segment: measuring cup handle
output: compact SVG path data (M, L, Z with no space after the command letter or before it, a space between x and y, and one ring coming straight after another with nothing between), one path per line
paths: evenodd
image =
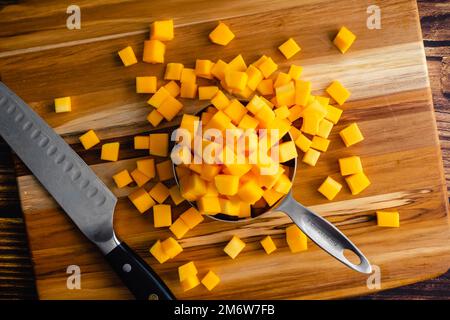
M314 242L325 251L350 268L361 273L370 274L372 270L370 263L366 257L361 252L344 234L328 221L311 211L299 203L293 198L290 192L285 199L275 211L282 211L287 214L298 227ZM348 249L358 256L360 260L360 264L355 264L348 260L344 255L344 249Z

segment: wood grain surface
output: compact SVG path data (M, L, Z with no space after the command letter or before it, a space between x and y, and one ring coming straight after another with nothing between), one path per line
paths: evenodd
M144 98L133 94L133 79L138 74L162 74L162 67L142 64L125 70L113 53L129 43L139 52L147 35L149 22L166 14L177 19L176 39L170 43L167 60L193 64L201 46L204 58L230 58L241 52L248 61L263 53L273 56L285 69L288 65L275 50L281 39L298 33L303 50L297 61L305 67L305 77L312 79L319 92L332 78L338 78L353 91L352 101L346 104L342 123L334 129L331 148L315 168L299 167L302 178L295 181L295 197L315 209L343 229L382 270L382 289L415 281L447 271L450 257L448 232L447 203L435 125L415 3L410 1L382 1L383 29L371 32L365 28L365 3L343 2L331 4L319 1L302 4L287 1L260 2L257 6L238 1L234 7L218 2L216 11L197 2L192 9L204 14L179 14L162 5L150 13L147 7L137 2L129 3L121 24L117 24L117 11L122 4L108 3L86 6L86 26L77 34L64 29L65 3L47 1L45 6L26 10L20 6L5 6L0 13L0 77L53 125L109 185L112 171L132 165L136 158L146 155L132 150L132 135L150 130L143 118L148 111ZM282 230L289 220L278 214L269 215L250 224L231 225L209 221L196 228L183 242L186 251L171 263L157 266L146 250L155 238L168 236L168 231L153 230L151 216L139 216L124 198L124 193L114 190L120 198L115 221L117 232L153 266L179 297L194 298L205 297L202 289L183 294L177 285L175 267L186 261L194 259L202 270L216 268L224 282L210 298L333 298L368 293L364 277L348 271L312 245L307 253L291 255L284 244ZM55 204L23 167L19 166L17 173L37 278L38 290L40 298L124 298L129 296L95 250L71 225ZM1 255L1 259L0 289L5 288L5 297L33 297L33 288L30 267L16 202L5 201L8 218L1 219ZM442 18L435 3L423 3L428 16L423 19L425 43L438 39L438 44L426 48L431 86L443 85L442 95L434 93L437 120L445 155L448 150L448 80L445 36L436 26ZM359 154L374 185L358 198L351 197L347 191L340 195L333 204L326 203L314 190L328 173L337 178L336 159L344 154ZM84 153L77 143L77 135L89 128L95 128L103 140L122 141L121 162L114 164L98 162L98 148ZM229 48L217 48L209 44L206 35L217 19L227 20L239 36ZM339 55L330 43L331 34L339 27L343 16L347 25L359 35L358 41L346 56ZM358 121L367 140L356 148L345 150L335 133L351 121ZM374 209L399 207L403 227L398 230L383 230L375 226ZM245 252L234 262L223 256L221 249L231 234L238 234L249 242ZM80 264L83 274L83 291L68 292L65 286L65 268L70 264ZM75 113L55 116L51 110L52 98L64 95L74 96ZM276 255L264 256L257 242L265 234L273 234L281 248ZM7 161L8 151L4 151L5 179L6 200L15 199L14 184ZM343 12L318 22L315 16L334 11L337 6ZM274 287L273 274L277 274L277 281L285 284L282 289ZM195 105L186 101L186 112L195 112ZM110 15L107 19L100 13L109 8ZM243 287L243 277L253 285ZM382 293L371 298L391 297Z

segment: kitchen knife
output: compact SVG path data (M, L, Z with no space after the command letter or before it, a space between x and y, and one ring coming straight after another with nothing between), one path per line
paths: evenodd
M4 84L0 81L0 134L26 165L34 175L54 198L84 235L98 247L117 274L137 299L160 299L171 300L175 298L169 289L151 268L123 242L117 239L113 227L113 216L117 199L113 194L86 164L53 129Z

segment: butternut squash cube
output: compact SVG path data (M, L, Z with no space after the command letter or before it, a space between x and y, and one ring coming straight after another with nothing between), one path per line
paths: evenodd
M345 53L350 47L353 43L355 41L356 37L351 31L344 26L342 26L333 41L333 42L337 48L342 52L340 53Z
M209 100L213 98L217 93L219 89L218 88L217 86L199 86L198 89L199 100Z
M167 254L163 249L160 240L158 240L150 249L149 251L158 261L161 264L165 262L170 258Z
M139 150L148 150L149 148L149 136L135 136L134 139L134 149Z
M114 180L118 188L122 188L128 185L133 182L133 181L128 171L129 170L123 170L113 176L113 180Z
M190 68L183 68L182 72L181 73L181 77L180 79L181 83L188 83L195 84L196 82L196 74L194 69Z
M171 96L168 96L162 103L158 111L167 121L171 121L181 110L183 108L183 104L175 98ZM180 96L183 97L183 85L186 83L182 83Z
M304 135L300 133L299 134L299 135L295 141L296 146L301 150L304 152L307 152L311 146L313 142Z
M290 108L289 109L289 113L288 120L291 122L293 122L298 119L303 115L303 111L305 107L299 106L300 105L295 105Z
M340 158L339 161L340 171L342 176L345 176L363 172L362 164L361 161L360 157L356 156L350 156L352 157Z
M326 108L329 104L330 100L330 98L321 96L315 96L314 99L318 102L324 107Z
M291 65L288 73L293 80L299 80L303 70L303 67L295 65Z
M234 195L238 192L239 184L239 177L231 175L226 175L223 174L215 176L214 181L215 181L215 185L219 193L223 195Z
M220 198L219 201L221 208L221 213L229 215L238 217L240 212L240 203L241 203L240 199L236 200L224 199Z
M227 63L222 60L219 59L213 66L211 70L211 74L215 77L220 80L223 80L225 76L225 71L227 67Z
M96 134L93 130L89 130L89 131L82 135L79 139L84 148L87 150L100 143L100 140Z
M350 96L350 91L345 88L339 81L334 81L326 88L326 91L339 105L343 105L345 102Z
M162 20L160 21L154 21L151 28L151 36L150 38L154 40L167 41L172 40L174 37L174 27L173 20Z
M217 129L221 131L225 131L226 129L230 129L233 125L231 124L231 120L224 112L220 111L214 114L214 115L209 122L205 129L214 128L212 129Z
M262 196L264 193L263 189L258 185L256 181L252 180L250 180L243 184L238 190L237 194L240 198L243 201L247 203L253 204L259 200Z
M221 22L219 22L219 23L216 27L209 35L210 40L214 43L220 45L225 46L234 39L235 36L228 26Z
M180 93L180 86L173 80L171 80L171 81L164 85L164 87L169 93L172 97L176 98Z
M168 134L166 133L156 133L154 134L150 134L149 137L149 142L150 154L163 157L167 157L168 155L168 143L169 143L168 139Z
M245 114L247 113L247 110L238 99L233 99L228 106L223 109L223 111L231 120L234 124L238 125L242 119Z
M251 216L251 205L248 203L246 203L241 201L240 206L240 211L238 217L241 218L250 218Z
M155 109L151 111L147 117L147 121L151 124L152 124L153 127L157 127L161 122L164 118L156 109Z
M256 90L256 89L259 84L263 79L263 76L260 70L256 67L252 65L251 65L247 68L246 73L248 77L247 84L247 85L252 91Z
M339 132L340 135L346 147L348 147L357 143L363 140L364 140L364 138L357 124L353 123L347 127Z
M320 152L311 148L306 151L302 160L305 163L311 166L315 166L320 156Z
M156 92L156 93L152 95L152 97L146 102L150 105L151 105L157 109L159 108L166 98L170 97L171 95L167 89L163 87L160 87Z
M133 179L136 183L138 187L140 187L146 184L150 179L149 177L148 177L143 173L137 169L136 169L131 172L131 175Z
M312 135L316 135L319 131L320 122L321 122L323 118L320 115L316 114L311 114L307 115L303 114L303 121L301 129L302 132Z
M159 63L164 63L165 49L165 44L158 40L148 40L144 42L143 61L145 62L154 64Z
M171 198L175 205L179 205L181 203L185 200L181 195L179 187L176 184L169 189L169 194Z
M155 177L155 168L154 159L144 159L142 160L137 160L136 165L137 163L137 169L151 179Z
M238 125L238 128L240 128L244 130L251 129L255 130L259 123L259 121L252 117L247 114L245 114L242 118Z
M348 185L351 191L352 195L356 195L363 191L364 190L371 184L369 180L366 175L362 172L360 172L349 176L345 178Z
M214 272L210 270L203 278L201 281L202 284L210 291L211 291L220 283L220 279Z
M71 112L71 98L69 97L61 97L63 98L58 98L54 99L55 111L57 113Z
M285 104L284 106L278 107L278 108L274 110L275 116L281 119L285 119L289 117L290 113L289 109Z
M302 106L306 106L307 104L308 99L311 93L311 83L310 81L296 80L295 83L295 104Z
M276 191L272 189L266 189L264 192L263 197L264 199L270 207L271 207L281 199L284 195L285 194Z
M198 210L192 207L190 208L180 215L180 219L182 219L189 228L190 229L192 229L202 222L204 218Z
M326 119L322 119L319 123L319 125L317 135L318 136L322 138L328 138L330 134L333 127L333 123L330 121Z
M286 228L286 239L289 247L292 253L294 253L307 250L307 238L305 234L295 225L292 225Z
M255 115L261 110L264 106L269 108L271 111L271 109L265 102L262 98L256 95L248 102L247 106L246 106L249 111Z
M178 267L179 280L182 281L191 276L194 276L198 274L198 271L193 261L191 261Z
M183 251L183 249L179 243L172 237L169 237L161 243L162 248L171 259L173 258Z
M270 236L266 236L263 240L260 241L260 243L264 249L267 254L270 254L276 250L277 248L275 244Z
M288 141L283 143L279 144L279 158L280 162L285 162L295 158L298 156L297 150L294 141Z
M172 179L174 176L173 172L173 168L171 160L167 160L156 164L156 168L158 175L160 181L164 181Z
M400 225L399 217L399 213L396 211L378 211L376 212L377 216L377 222L378 226L383 227L397 227L397 229Z
M136 77L136 93L155 93L157 89L157 78L154 76L146 76L144 77Z
M185 176L189 176L190 175L190 171L187 167L180 165L175 168L175 169L177 176L179 179Z
M246 72L235 71L231 70L227 70L225 73L225 82L228 87L232 89L239 90L243 90L247 87L248 76Z
M171 209L170 205L159 204L155 204L153 208L154 218L154 227L156 228L163 227L167 227L172 225L172 218Z
M181 79L181 75L184 68L184 65L180 63L167 63L164 78L166 80L179 80Z
M271 75L278 69L278 65L272 60L273 59L269 57L261 63L258 68L262 73L265 79L266 79Z
M228 66L226 71L230 70L235 71L244 72L247 70L247 66L243 57L241 54L239 54L228 63Z
M294 83L291 81L286 84L278 87L275 89L276 93L276 97L278 105L280 106L284 105L291 106L295 104L295 88Z
M188 291L196 287L200 284L200 280L198 279L197 275L193 275L195 276L190 276L188 277L184 280L180 282L182 288L184 292Z
M193 173L192 175L184 177L180 179L180 190L182 195L185 199L190 201L194 201L205 194L207 190L205 181L201 179L199 175Z
M143 213L148 210L155 205L154 201L146 191L142 188L131 193L128 197L140 213Z
M278 166L278 170L275 174L271 174L261 175L258 178L258 182L260 186L264 187L268 190L272 189L275 184L285 171L285 170L282 166ZM265 198L268 203L270 202Z
M149 195L159 203L161 204L166 200L169 195L170 194L168 189L165 185L160 182L157 183L157 184L153 186L153 188L149 191Z
M301 133L301 131L295 127L293 126L291 126L289 130L289 132L292 138L296 143L299 148L301 149L299 145L297 144L296 140L300 137Z
M239 253L243 250L246 245L241 239L236 236L233 236L232 238L225 247L224 250L225 253L229 255L232 259L235 259Z
M326 106L327 110L327 114L325 117L326 119L330 121L334 124L337 124L342 114L343 110L333 106L329 105Z
M109 161L113 161L113 162L117 161L119 157L119 153L120 143L116 142L112 143L107 143L103 145L102 144L101 156L101 160Z
M274 88L273 84L273 80L269 78L270 79L265 79L261 80L257 86L256 90L262 95L272 95L274 92L273 88Z
M282 174L277 180L273 187L273 190L279 193L286 194L290 193L289 192L292 187L292 183L286 174Z
M201 178L207 181L213 181L214 179L219 173L221 169L221 166L215 164L211 164L203 163L202 166L201 172L200 174Z
M180 97L183 98L187 98L192 99L196 98L198 85L192 82L182 82L181 84Z
M137 63L137 60L133 50L131 46L127 46L127 47L119 51L118 54L122 61L125 67L127 67Z
M262 55L262 56L251 64L252 65L256 67L256 68L260 68L259 67L265 60L267 60L268 57L266 55Z
M260 128L267 128L275 119L275 114L271 108L268 105L264 104L262 108L261 108L256 112L254 117L259 121L259 124Z
M230 103L230 101L226 95L220 90L217 91L217 92L211 100L211 103L219 110L221 110L227 107Z
M329 200L333 200L338 193L339 193L342 188L342 185L333 179L329 176L328 176L318 189L318 191L322 194Z
M292 57L297 53L300 52L301 49L294 39L290 38L288 40L278 47L278 48L281 52L286 58L286 59L290 59Z
M221 212L221 209L219 199L217 196L203 196L197 200L197 204L200 212L204 214L213 215L214 215Z
M313 148L319 151L326 152L329 146L330 142L330 140L323 138L319 136L314 136L312 140L311 148Z
M209 60L205 60L197 59L196 61L195 70L195 74L200 77L208 79L212 79L212 77L211 70L214 64L213 62Z

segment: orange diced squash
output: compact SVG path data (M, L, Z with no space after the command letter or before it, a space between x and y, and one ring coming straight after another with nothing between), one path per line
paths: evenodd
M136 93L155 93L157 89L157 78L154 76L144 76L142 77L136 77Z
M116 142L112 142L114 143L107 143L103 145L102 146L101 155L101 159L107 161L117 161L119 157L119 153L120 143Z
M168 155L168 145L169 141L168 134L166 133L157 133L153 134L149 134L149 142L150 154L163 157L167 157Z
M198 274L198 271L193 261L191 261L178 267L178 273L180 282L191 276L194 276Z
M146 184L150 179L149 177L148 177L143 173L137 169L136 169L131 172L131 175L133 179L136 183L138 187L140 187Z
M339 161L340 171L342 176L345 176L363 172L362 164L361 161L360 157L356 156L350 156L352 157L340 158Z
M148 210L155 205L154 201L146 191L142 188L131 193L128 197L140 213L143 213Z
M298 156L297 150L294 141L288 141L280 144L279 145L279 158L280 162L285 162L295 158Z
M153 206L154 220L154 227L156 228L163 227L167 227L171 225L172 223L172 218L171 209L170 205L158 204L157 204Z
M296 80L295 83L295 104L302 106L306 106L309 97L311 92L311 83L310 81Z
M291 65L288 73L293 80L299 80L300 77L302 73L303 69L301 66L293 65Z
M153 186L153 188L149 191L149 195L159 203L162 204L167 198L170 194L169 190L165 185L160 182L157 183L157 184Z
M328 176L318 189L318 191L322 194L329 200L333 200L338 193L339 193L342 188L342 185L330 177Z
M180 215L180 217L190 229L192 229L202 222L204 218L200 212L196 209L192 207L191 207Z
M265 79L266 79L271 75L278 69L278 65L272 60L273 59L269 57L261 63L258 68L262 73Z
M346 181L351 191L352 195L356 195L358 194L367 188L371 183L370 181L364 173L365 172L361 172L345 177Z
M236 236L233 236L232 238L225 247L224 250L225 253L229 255L232 259L235 259L239 253L243 250L246 244L241 239Z
M311 166L315 166L320 156L320 152L311 148L309 148L305 153L302 159L303 162Z
M210 291L211 291L220 283L220 279L214 272L210 270L203 278L201 281L202 284Z
M63 97L59 98L54 98L55 112L58 113L71 112L71 98L69 97Z
M113 180L114 180L118 188L122 188L128 185L133 182L133 181L128 171L129 170L123 170L113 176Z
M127 46L127 47L119 51L118 54L122 61L125 67L126 66L127 67L137 63L137 60L133 50L131 46Z
M330 142L330 140L323 138L319 136L314 136L312 140L311 148L315 149L319 151L326 152L329 146Z
M186 280L181 281L181 286L184 292L188 291L196 287L200 284L200 280L198 279L197 275L193 275L195 276L190 276L185 279Z
M209 79L213 79L212 78L211 70L214 64L213 62L209 60L204 60L198 59L196 60L195 73L197 76Z
M135 136L134 139L134 149L139 150L148 150L149 148L149 136Z
M189 228L182 219L178 218L175 222L171 224L169 228L174 235L175 235L177 239L179 239L183 238L185 234L189 231Z
M352 124L348 126L339 132L340 135L346 147L348 147L364 140L364 138L357 124L356 123L352 123Z
M221 110L227 107L230 103L230 101L226 95L220 90L217 91L217 92L211 100L211 103L219 110Z
M305 234L295 225L292 225L286 228L286 239L289 247L292 253L294 253L307 250L307 238Z
M167 160L156 164L156 168L158 175L160 181L164 181L172 179L174 176L173 172L173 168L171 160Z
M351 31L344 26L342 26L333 41L333 42L337 48L342 52L340 53L345 53L350 47L353 43L355 41L356 37Z
M149 252L158 260L158 262L162 264L163 263L170 259L170 258L164 250L161 244L161 241L159 240L150 248Z
M165 44L162 42L158 40L148 40L144 42L143 61L145 62L154 64L159 63L164 63L165 49Z
M270 254L276 250L277 248L275 244L270 236L266 236L263 240L260 241L260 243L268 255L269 254Z
M168 41L173 39L174 37L174 27L173 20L163 20L159 21L155 21L152 23L151 30L151 34L150 38L153 40Z
M160 107L158 108L158 112L168 121L170 121L180 112L183 107L183 104L175 98L171 96L168 96L162 103ZM183 87L184 83L182 83L180 96L183 97Z
M216 27L209 35L210 40L214 43L220 45L225 46L234 39L235 35L233 33L225 23L219 22L219 23Z
M152 96L147 102L150 106L151 105L157 109L159 108L166 98L171 96L170 92L165 88L164 87L160 87Z
M162 247L162 248L170 258L173 258L183 251L183 249L181 246L174 238L170 237L169 237L161 243Z
M93 130L89 130L89 131L82 135L79 139L85 150L87 150L93 147L99 143L100 143L100 140L96 134Z
M199 86L198 89L199 100L209 100L213 98L217 93L219 89L218 88L217 86Z
M155 168L154 159L144 159L142 160L137 160L137 169L151 179L155 177Z
M241 186L239 187L237 195L239 196L241 200L248 203L253 204L259 200L263 195L264 192L262 188L258 185L256 181L250 180L245 183Z
M292 57L301 50L300 46L298 45L294 39L290 38L288 40L278 47L278 48L281 52L286 58L286 59L290 59Z
M265 79L261 80L257 86L256 90L262 95L268 96L266 95L272 95L274 91L273 88L274 88L273 81L273 80L269 78L270 79Z
M377 225L381 227L397 227L397 229L400 225L400 219L398 211L378 211L376 212L377 216Z
M176 184L169 189L169 194L171 198L175 205L179 205L181 203L185 200L181 195L179 187Z
M312 141L306 137L306 136L301 133L299 133L299 135L295 141L296 146L301 150L304 152L307 152L311 146L312 145Z
M239 184L239 177L231 175L226 175L222 174L221 175L217 175L214 179L215 185L219 193L223 195L234 195L238 192Z
M345 102L350 96L350 91L345 88L339 81L334 81L326 88L326 91L339 105L343 105Z
M221 212L221 209L219 199L217 196L203 196L197 200L197 204L200 212L204 214L214 215Z
M166 80L179 80L181 79L181 75L184 67L184 65L180 63L167 63L164 78Z
M158 126L160 123L164 118L156 109L155 109L151 111L147 117L147 121L154 127Z

